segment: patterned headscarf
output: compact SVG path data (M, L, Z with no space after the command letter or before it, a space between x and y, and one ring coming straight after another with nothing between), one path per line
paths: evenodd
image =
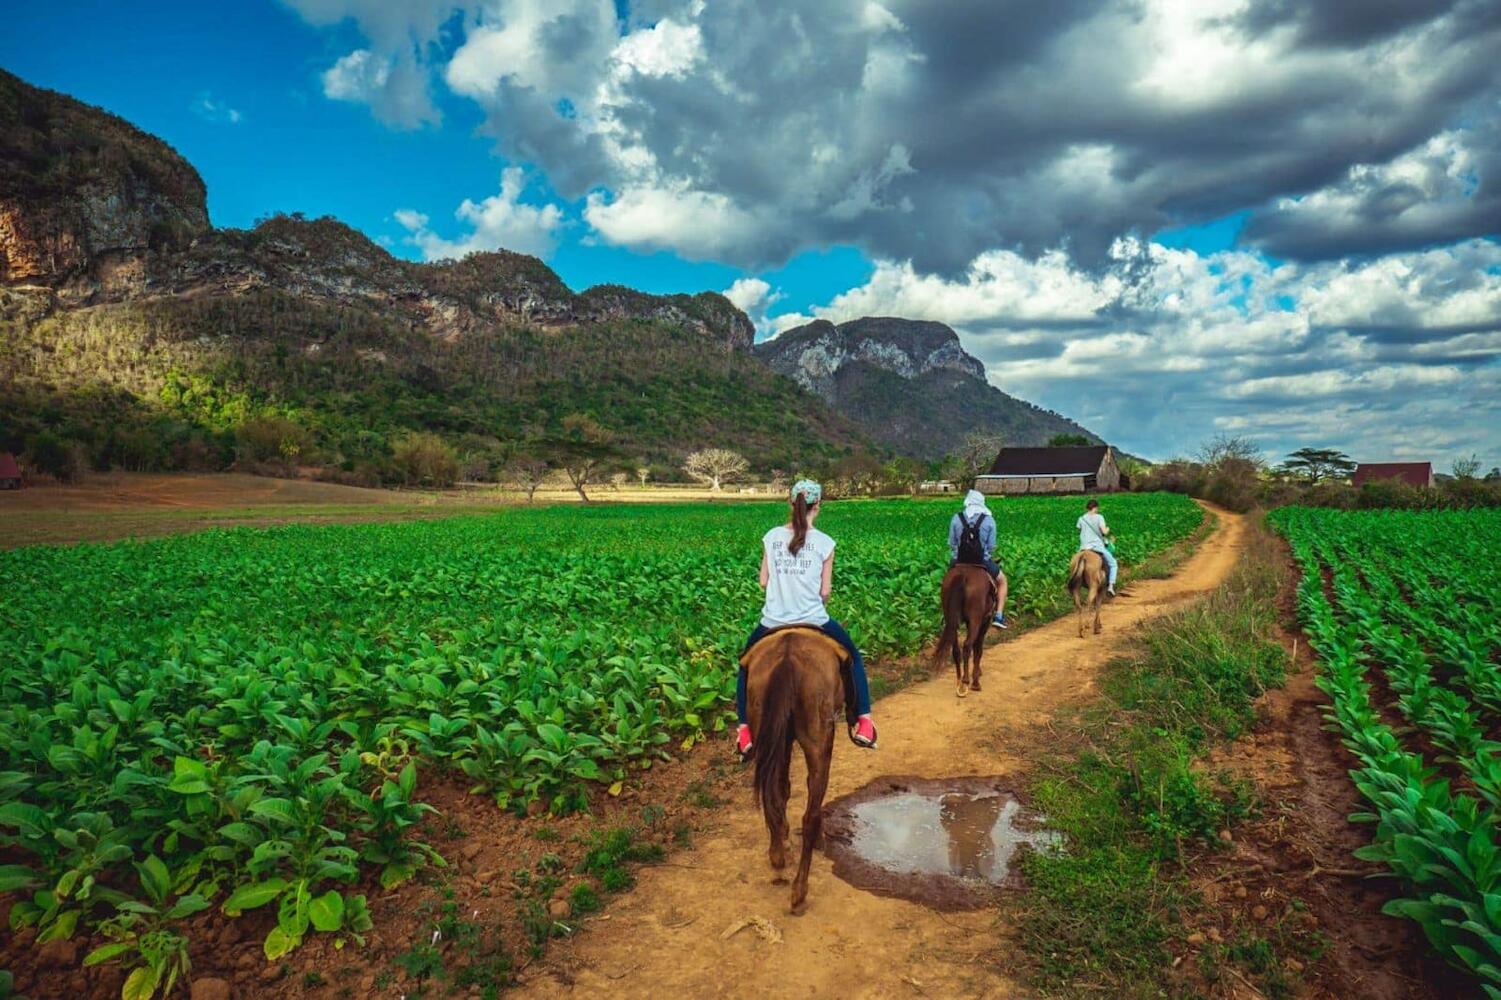
M812 480L803 479L796 482L791 489L789 500L795 499L798 494L802 494L808 506L813 506L820 502L822 493L821 486Z

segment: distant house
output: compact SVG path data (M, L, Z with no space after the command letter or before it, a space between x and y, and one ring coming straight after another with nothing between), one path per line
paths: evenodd
M1358 488L1368 482L1379 480L1396 480L1411 486L1429 488L1435 485L1431 462L1416 462L1414 463L1359 463L1352 476L1352 484Z
M0 490L19 489L22 485L21 472L13 453L0 453Z
M1105 445L1090 446L1002 448L988 474L977 477L976 489L987 494L1051 494L1105 491L1112 492L1121 488L1121 477L1112 448Z
M955 486L953 482L946 480L925 480L919 483L918 491L922 493L955 493Z

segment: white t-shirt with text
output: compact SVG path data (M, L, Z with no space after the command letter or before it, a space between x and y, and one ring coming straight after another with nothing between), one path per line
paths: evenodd
M831 537L815 528L809 528L803 545L795 555L788 552L787 547L793 536L792 528L784 525L768 530L762 540L768 575L761 624L768 628L799 624L821 626L829 620L820 592L824 564L833 554L836 544Z
M1079 518L1076 525L1080 532L1080 550L1105 551L1105 540L1108 536L1108 528L1102 516L1097 511L1083 515Z

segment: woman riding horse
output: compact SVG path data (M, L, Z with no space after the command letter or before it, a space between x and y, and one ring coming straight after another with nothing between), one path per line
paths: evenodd
M790 498L791 515L788 523L770 529L762 538L763 551L759 579L765 595L762 617L745 644L745 653L773 629L802 625L816 628L839 643L849 653L858 717L850 737L862 748L876 748L877 734L872 720L869 690L861 654L843 627L828 615L825 605L831 590L835 543L831 537L813 527L821 508L821 486L811 480L799 480L792 488ZM737 727L737 750L742 759L748 759L754 744L747 713L746 694L747 670L742 663L738 673L736 693Z

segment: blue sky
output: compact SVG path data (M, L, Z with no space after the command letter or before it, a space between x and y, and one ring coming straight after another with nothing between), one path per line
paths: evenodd
M1246 434L1274 456L1303 445L1334 445L1363 458L1501 458L1501 138L1501 19L1492 0L1446 0L1422 7L1240 0L1148 0L1080 6L998 2L971 6L892 0L245 0L226 4L10 3L0 67L115 112L175 145L204 175L214 223L240 227L276 210L339 217L406 258L428 259L499 247L540 254L576 289L611 281L654 292L725 290L768 337L809 319L892 314L949 323L1002 389L1077 418L1129 451L1157 458L1190 451L1214 433Z

